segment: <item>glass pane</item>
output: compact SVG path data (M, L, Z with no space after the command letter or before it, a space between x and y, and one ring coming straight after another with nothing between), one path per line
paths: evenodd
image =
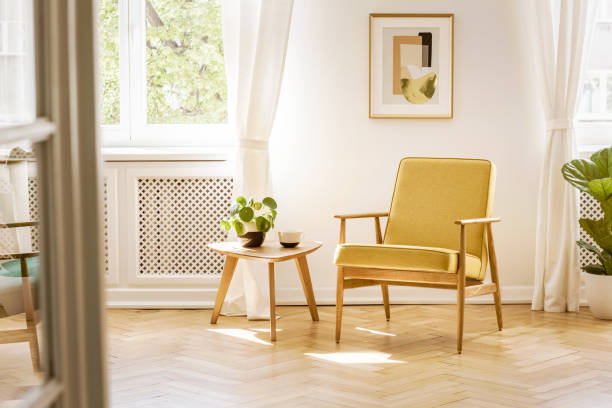
M0 146L0 225L0 305L0 359L2 368L0 372L0 407L13 407L33 388L41 385L45 380L42 344L45 334L40 320L44 314L40 311L41 277L43 272L39 254L40 238L37 222L39 218L39 175L37 171L36 161L28 143L24 142L16 145Z
M592 42L587 64L587 70L583 84L580 105L580 113L595 114L594 117L604 117L612 112L612 53L610 47L612 43L612 20L609 19L607 7L612 6L612 0L607 0L601 3L599 19L596 23L593 35Z
M585 75L580 102L580 112L585 113L598 113L602 111L601 102L602 89L601 85L600 76L597 72L588 71Z
M606 112L608 113L612 113L612 74L607 75L606 88L607 90L606 95Z
M221 0L146 0L146 68L147 90L147 122L155 124L179 123L188 124L225 123L227 119L227 95L223 49L221 7Z
M100 81L100 89L102 97L101 106L102 114L101 123L109 125L114 124L119 124L120 120L120 82L119 59L119 9L118 0L101 0L98 2L99 12L99 31L98 36L100 43L99 47Z
M599 13L598 19L603 20L607 20L612 21L612 0L600 0Z
M608 22L597 22L595 28L593 35L591 49L588 64L588 69L593 70L612 70L612 53L610 50L610 44L612 44L612 21Z
M33 43L32 3L28 1L0 0L0 126L32 122L35 117L35 103Z

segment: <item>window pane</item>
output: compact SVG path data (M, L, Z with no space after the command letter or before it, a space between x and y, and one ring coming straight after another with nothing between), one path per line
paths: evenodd
M612 113L612 74L607 75L606 89L607 87L606 102L606 112L608 113Z
M99 37L100 45L99 54L101 83L100 83L102 98L101 104L102 112L101 124L119 124L120 118L119 49L119 23L118 0L99 0Z
M601 112L601 98L602 88L599 74L592 72L586 72L583 84L580 106L580 112L585 113L596 113Z
M223 123L227 121L227 96L222 35L221 0L146 0L146 41L147 123L158 124L176 123L189 124Z
M5 125L32 122L35 117L34 62L33 51L32 3L27 1L0 0L0 126Z
M599 14L598 20L612 20L612 0L600 0L599 9L598 8Z
M582 90L580 106L580 113L596 114L596 116L602 116L609 115L612 111L612 52L610 52L610 44L612 44L612 22L604 20L599 20L595 26L590 53L587 64L587 70L585 74Z

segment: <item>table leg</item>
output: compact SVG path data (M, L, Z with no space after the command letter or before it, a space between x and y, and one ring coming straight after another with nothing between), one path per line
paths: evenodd
M312 320L315 321L319 321L319 318L317 309L313 290L308 267L307 261L305 256L300 256L295 259L300 279L303 289L309 308Z
M275 301L275 283L274 262L268 263L269 279L270 304L270 339L272 342L276 341L276 324Z
M230 284L238 261L238 258L230 256L226 256L224 267L213 311L210 322L212 324L216 324L222 306Z

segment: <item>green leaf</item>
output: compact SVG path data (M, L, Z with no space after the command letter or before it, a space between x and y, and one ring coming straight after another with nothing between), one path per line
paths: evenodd
M602 201L600 202L600 206L605 218L610 219L612 219L612 198L607 199L609 200Z
M241 196L238 196L236 199L236 203L240 204L241 206L245 206L247 202L245 197Z
M582 218L579 221L580 225L595 242L600 248L612 253L612 220L600 219L602 220L594 220Z
M591 194L591 192L588 187L589 182L593 180L609 177L606 171L605 173L598 165L588 160L580 159L576 159L562 165L562 174L565 180L581 191Z
M230 215L232 216L236 215L239 211L241 207L240 204L236 203L230 207Z
M604 271L608 274L612 275L612 255L608 252L597 247L583 240L577 241L577 245L582 248L593 253L598 259Z
M251 196L251 198L249 198L247 205L248 207L252 207L254 202L254 200Z
M612 176L612 160L610 160L612 155L612 148L605 148L592 154L590 158L592 162L596 164L599 169L606 175L602 177L607 177Z
M241 220L245 222L249 222L253 219L254 215L254 212L252 208L248 207L243 207L239 212L239 216Z
M270 228L270 224L268 220L264 217L262 216L258 216L255 220L255 221L258 231L267 232Z
M594 264L590 264L588 265L582 267L582 268L585 272L597 275L606 275L606 271L603 266Z
M253 209L257 210L261 210L262 206L263 206L261 202L254 202L252 206L253 208Z
M592 180L588 183L588 187L590 191L591 195L601 202L608 200L612 195L612 178L607 178Z
M244 231L244 226L242 222L236 220L234 223L234 227L236 231L237 235L243 235Z
M265 197L262 201L263 204L269 208L273 210L277 208L277 204L276 202L273 198L269 197Z
M600 256L601 250L595 246L583 240L579 240L576 242L578 246L583 248L597 255L598 256Z
M229 231L231 228L231 226L229 222L224 220L223 219L220 223L221 228L225 230L225 231Z

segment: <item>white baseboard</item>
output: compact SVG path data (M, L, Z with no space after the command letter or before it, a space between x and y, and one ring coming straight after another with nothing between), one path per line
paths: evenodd
M106 292L107 308L131 308L154 309L162 308L173 309L193 309L212 308L217 290L216 288L174 288L170 289L148 288L108 288ZM395 304L456 304L456 292L452 290L433 289L399 286L390 286L390 303ZM355 289L349 289L345 291L344 304L382 304L381 289L375 286ZM531 304L533 286L504 286L502 290L502 303L507 304ZM301 287L276 288L276 299L278 305L305 305L305 300ZM315 297L318 305L335 305L336 287L315 288ZM467 304L493 304L492 295L486 295L478 297L467 299Z

